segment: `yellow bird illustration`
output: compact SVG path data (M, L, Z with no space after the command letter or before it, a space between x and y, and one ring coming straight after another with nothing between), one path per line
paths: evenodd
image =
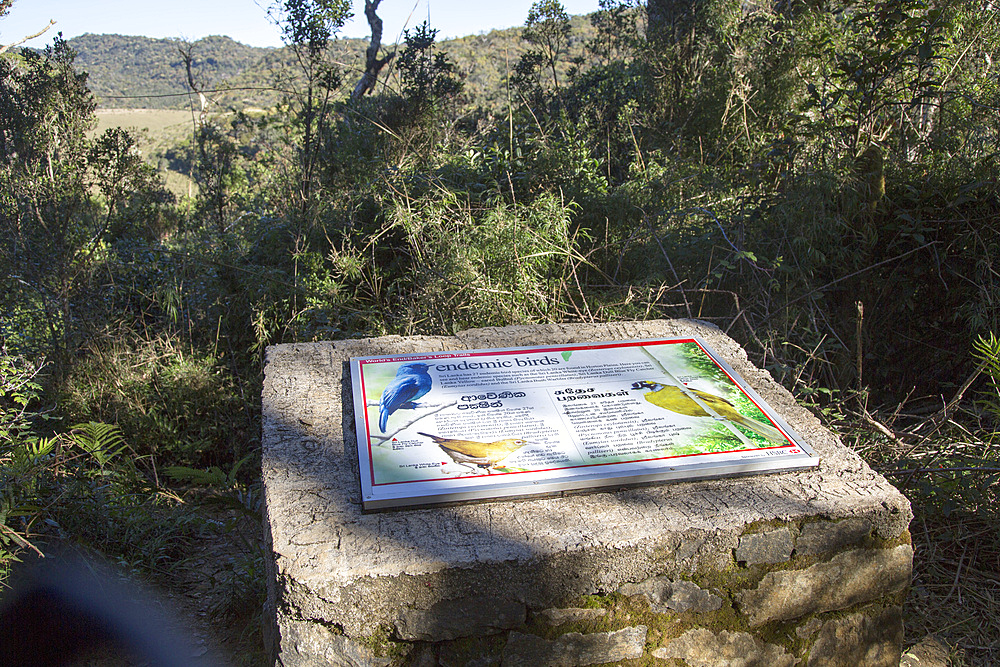
M754 432L776 443L787 444L788 440L778 429L740 414L730 402L723 398L699 390L686 388L683 392L678 386L660 384L655 382L643 381L633 383L632 390L645 389L652 390L643 396L647 401L661 408L690 417L709 417L713 416L688 395L685 391L693 394L719 416Z
M447 438L440 436L419 432L417 434L430 438L447 454L457 463L467 466L475 465L489 472L503 460L528 443L526 440L515 438L504 439L488 443L467 440Z

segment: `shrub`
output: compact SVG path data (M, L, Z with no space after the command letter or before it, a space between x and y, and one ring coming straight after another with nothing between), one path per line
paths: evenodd
M546 322L565 317L574 266L580 261L570 224L573 207L550 195L542 195L529 205L506 204L500 201L477 209L450 195L439 198L430 197L416 202L397 202L393 223L404 231L408 242L409 260L407 270L400 271L393 287L406 296L401 301L402 328L412 330L424 328L450 332L471 326L492 326L520 322Z
M110 343L94 345L77 364L60 387L61 411L74 421L91 420L117 424L126 439L140 456L151 456L156 465L209 466L239 460L254 444L253 413L246 410L236 382L215 356L209 352L187 349L179 339L165 335L148 340L133 335Z

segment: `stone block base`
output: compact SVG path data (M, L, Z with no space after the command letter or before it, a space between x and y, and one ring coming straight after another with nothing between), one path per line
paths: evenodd
M567 665L606 664L872 666L899 665L902 630L900 606L910 579L912 552L907 526L911 517L908 501L841 443L764 372L754 368L734 342L712 326L692 321L526 326L466 331L454 337L395 337L269 347L263 395L263 471L268 549L271 651L285 667L304 665ZM819 468L798 472L635 487L534 499L362 514L348 362L353 356L695 335L705 338L822 458Z

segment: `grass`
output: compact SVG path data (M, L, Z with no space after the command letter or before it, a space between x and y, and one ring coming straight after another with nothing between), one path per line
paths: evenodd
M190 134L192 125L192 115L190 111L184 110L129 109L101 109L96 112L98 123L96 129L98 133L113 127L132 128L148 132L153 137L163 140L186 133Z
M195 117L187 110L135 109L100 109L96 113L98 123L94 131L97 135L110 128L120 128L134 131L142 137L141 146L148 162L157 167L164 179L167 189L178 197L190 197L196 195L197 187L189 175L171 168L163 158L164 153L184 140L191 139Z
M1000 474L1000 435L993 430L994 417L970 396L963 396L961 388L945 409L928 413L920 410L921 401L908 402L887 410L845 416L844 405L833 425L847 444L854 447L871 465L886 476L911 502L914 514L910 527L914 551L914 567L910 592L904 604L907 646L931 634L949 646L954 667L984 667L1000 664L1000 544L1000 506L997 502Z

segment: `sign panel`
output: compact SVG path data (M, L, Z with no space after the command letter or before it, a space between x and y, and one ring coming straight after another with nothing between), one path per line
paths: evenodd
M688 338L613 342L353 358L351 364L363 506L365 510L550 493L568 490L796 469L818 465L817 456L745 382L699 338Z

